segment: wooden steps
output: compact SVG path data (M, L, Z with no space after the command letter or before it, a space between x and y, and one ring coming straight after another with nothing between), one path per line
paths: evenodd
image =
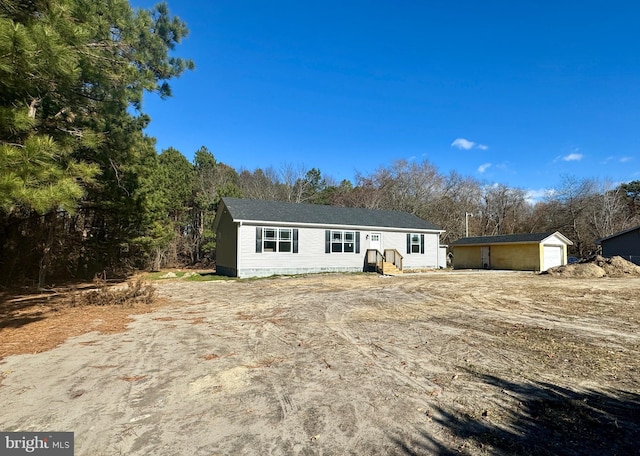
M398 275L403 273L402 256L396 249L386 249L384 255L379 251L375 249L368 249L366 253L366 270L372 271L374 270L379 273L385 275Z
M398 269L393 263L387 262L383 262L382 265L382 274L387 275L397 275L402 274L402 270Z

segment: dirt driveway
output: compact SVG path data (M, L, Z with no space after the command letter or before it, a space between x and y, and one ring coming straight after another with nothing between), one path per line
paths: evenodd
M49 352L6 357L0 364L0 431L74 431L76 455L209 455L536 454L640 454L640 278L563 279L526 273L433 273L388 277L373 274L325 275L245 281L185 282L157 282L158 294L171 299L171 305L137 317L126 332L117 334L88 333L71 339Z

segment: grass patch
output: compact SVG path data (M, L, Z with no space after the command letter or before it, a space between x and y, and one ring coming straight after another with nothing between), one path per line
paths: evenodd
M211 281L230 280L234 279L234 278L218 275L214 273L198 273L184 278L184 280L192 282L207 282Z
M215 274L214 272L179 271L159 271L157 272L152 272L144 274L144 279L153 281L160 280L183 280L191 282L204 282L220 280L229 280L231 278Z

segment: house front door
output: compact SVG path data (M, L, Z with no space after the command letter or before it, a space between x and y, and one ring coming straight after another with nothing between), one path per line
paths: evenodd
M370 235L369 244L369 248L381 251L382 247L381 239L382 235L381 233L371 233Z

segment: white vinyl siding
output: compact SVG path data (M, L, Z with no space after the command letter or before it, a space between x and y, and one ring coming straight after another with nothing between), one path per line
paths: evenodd
M256 225L243 224L239 226L239 253L240 257L238 277L265 276L277 274L290 274L312 272L331 272L336 271L353 272L362 271L367 244L361 244L360 253L351 253L329 254L325 253L326 245L326 228L297 227L298 233L298 254L272 254L256 253ZM438 255L439 237L438 233L425 233L425 254L405 255L406 245L406 231L390 232L379 230L384 240L384 248L395 248L404 256L403 265L404 269L417 268L438 268ZM362 243L370 230L344 230L329 230L345 233L353 233L355 242L356 233L360 233L359 237ZM347 235L346 239L349 244L351 238ZM345 241L343 236L343 250Z
M438 260L439 238L439 233L424 233L424 254L406 254L407 236L407 231L403 232L384 232L384 249L395 248L403 257L403 269L439 268Z
M325 230L302 227L298 228L298 253L290 255L286 254L282 255L255 253L256 226L244 224L239 229L239 236L241 240L240 254L242 258L239 277L281 274L293 274L297 272L317 272L339 270L346 270L361 271L363 266L363 260L360 255L325 255ZM249 274L243 274L243 270ZM265 273L260 273L261 269Z

